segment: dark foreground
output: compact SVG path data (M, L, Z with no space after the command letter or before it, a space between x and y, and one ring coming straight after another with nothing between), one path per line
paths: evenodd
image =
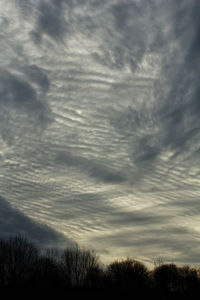
M75 296L79 298L85 296L97 299L119 297L125 299L153 299L158 300L171 299L200 299L200 274L199 269L188 266L178 266L174 264L165 264L158 260L153 270L149 270L143 263L129 258L123 260L115 261L104 267L99 260L99 259L93 251L81 248L77 246L67 248L61 252L54 249L42 251L32 243L22 236L15 236L5 240L0 240L0 290L7 291L11 290L22 293L27 291L27 295L31 295L40 296L47 291L58 297L62 293L66 299L73 299Z

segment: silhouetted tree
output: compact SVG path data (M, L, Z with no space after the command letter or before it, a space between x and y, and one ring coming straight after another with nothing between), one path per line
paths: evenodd
M192 295L200 294L200 278L199 278L197 270L188 266L178 267L179 275L179 280L177 290L178 288L179 293L183 294L181 295L186 295L192 297Z
M33 267L38 260L39 256L39 252L36 246L35 246L24 237L20 235L11 237L7 240L1 240L0 243L0 285L6 287L6 286L13 287L17 287L25 285L29 280Z
M154 273L154 278L156 286L156 288L166 294L175 290L177 286L177 283L179 280L178 276L179 278L178 270L175 264L164 264L155 268Z
M143 263L137 261L129 258L110 263L107 268L103 268L96 254L92 251L77 246L66 248L62 253L53 249L49 249L45 251L41 252L35 245L28 241L24 236L18 235L5 240L0 239L0 287L11 287L46 288L50 289L55 288L67 288L68 292L77 293L87 291L91 292L94 297L100 294L102 295L116 297L118 294L125 295L127 299L129 294L136 299L173 300L178 300L195 299L196 295L200 296L200 274L198 269L187 266L178 266L174 264L169 264L157 263L152 271L148 270Z
M97 289L104 289L105 287L105 282L106 276L105 278L105 273L102 268L98 265L97 266L91 267L88 270L86 276L84 280L84 285L86 288Z
M44 288L51 287L49 288L68 287L67 282L59 257L56 257L54 252L51 250L52 251L47 251L45 254L41 255L34 267L34 268L29 286L34 287L40 288Z
M110 286L114 288L114 289L125 290L129 290L131 289L138 293L140 290L142 293L147 290L149 281L149 274L147 268L140 262L139 262L129 258L125 260L116 261L110 264L107 268L108 286Z
M195 292L199 291L199 280L197 272L195 269L188 267L190 266L179 267L174 264L164 264L154 269L154 275L155 287L158 293L163 295L166 297L172 297L174 296L183 298L192 294Z
M69 280L72 287L83 287L87 280L88 282L89 275L93 271L98 269L99 267L99 259L95 253L93 251L82 248L76 245L76 246L65 249L62 257L64 273L68 281Z

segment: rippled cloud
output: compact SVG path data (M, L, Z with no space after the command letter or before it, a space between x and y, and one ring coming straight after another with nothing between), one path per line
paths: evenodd
M199 90L200 61L199 57L200 9L199 1L129 0L91 1L43 0L2 0L0 16L1 33L0 76L0 138L1 196L10 202L5 205L13 205L22 211L25 217L53 228L65 236L97 251L105 261L122 256L136 256L150 263L157 256L184 263L197 263L199 247L198 205L200 182L200 171L198 165L200 149ZM29 228L28 220L21 227ZM1 231L6 232L7 222Z

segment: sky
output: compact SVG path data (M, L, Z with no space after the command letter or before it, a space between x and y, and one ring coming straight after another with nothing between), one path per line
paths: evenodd
M131 257L150 264L159 256L166 262L198 265L200 261L200 91L199 83L200 75L200 0L194 0L54 0L0 0L0 237L4 238L12 234L24 234L42 247L52 247L63 248L76 243L87 248L94 249L105 264L117 259Z

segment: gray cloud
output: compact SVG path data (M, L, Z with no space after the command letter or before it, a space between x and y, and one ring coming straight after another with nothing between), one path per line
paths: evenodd
M34 107L33 103L37 103L37 99L35 91L28 82L19 79L15 76L11 74L6 72L2 72L1 75L1 103L7 103L7 102L21 107L21 106L25 107L30 105L30 106Z
M0 93L0 103L5 105L6 104L14 107L20 110L25 110L31 113L37 113L37 117L42 121L45 121L46 115L48 111L48 106L44 99L40 100L38 97L36 90L32 87L30 83L24 79L9 72L3 71L0 75L1 82ZM32 80L37 82L42 88L46 89L49 84L47 77L36 67L28 67L27 70L28 75Z
M86 173L94 179L109 183L119 183L125 181L125 178L121 172L116 170L113 170L107 166L103 165L104 164L101 165L97 162L91 159L86 158L78 156L76 156L68 152L61 152L57 155L56 159L56 163L57 163L71 167L79 168L82 172Z
M162 85L156 91L158 94L158 100L161 104L159 110L159 119L161 126L163 142L164 146L168 146L178 151L179 152L181 148L184 152L185 147L190 148L195 138L198 134L199 122L198 114L199 90L197 82L199 75L199 65L200 61L197 54L199 46L199 43L197 37L199 34L199 22L196 16L199 12L199 3L193 0L190 4L184 0L181 7L175 5L174 12L175 10L173 23L174 22L179 25L172 27L176 29L176 41L177 45L174 48L172 54L165 57L165 61L163 65L163 74L166 78L167 86ZM164 93L166 87L170 92Z
M185 263L183 262L192 263L198 265L199 240L195 232L184 227L174 227L169 225L166 227L154 227L151 229L146 229L142 230L142 235L140 230L135 231L131 231L127 230L125 234L121 235L117 233L110 234L103 237L99 237L98 244L108 244L109 246L114 248L123 247L124 253L129 253L129 257L133 257L134 259L138 259L139 257L148 256L147 262L151 264L156 257L162 257L163 261L166 262Z
M52 115L49 107L45 99L45 94L43 94L41 100L36 90L22 75L18 76L7 71L2 71L0 74L0 92L1 120L0 124L1 128L1 134L4 140L12 143L14 139L19 133L16 128L20 128L20 132L22 129L21 124L17 124L17 120L22 121L22 120L27 122L27 126L23 125L23 132L30 129L32 133L35 129L36 133L39 129L45 128L52 118ZM27 67L27 74L29 78L31 77L32 81L37 81L42 88L46 90L49 83L47 77L36 67Z
M143 166L145 164L151 165L151 172L153 166L159 162L159 158L163 152L170 151L174 152L173 158L180 157L186 153L193 153L193 146L199 137L199 89L197 81L199 77L199 58L198 54L199 43L197 37L199 34L199 22L196 15L199 10L199 5L196 0L191 3L183 1L181 6L170 2L165 5L162 2L154 3L157 13L162 15L166 14L169 20L173 25L169 25L166 42L160 46L157 35L152 38L153 46L158 44L160 53L166 51L161 62L161 78L155 81L155 99L150 106L135 104L133 99L133 105L124 110L117 113L112 121L112 123L119 133L123 135L125 139L129 141L130 145L133 150L130 150L132 160L135 164ZM116 18L116 23L120 30L129 30L128 20L130 15L133 16L132 10L143 19L141 10L143 1L139 4L132 4L128 1L127 6L121 3L114 8L114 14ZM162 30L169 24L164 24L158 19ZM168 47L172 47L169 41L174 42L174 47L167 53ZM173 14L164 13L164 8L166 11L173 8ZM151 8L149 14L154 13ZM137 24L140 24L136 16ZM138 57L137 61L139 64L140 60ZM152 101L147 98L147 101Z
M70 11L73 7L73 1L57 0L51 0L53 1L47 0L49 1L39 1L34 5L35 9L38 13L36 14L35 23L35 29L31 30L30 35L33 40L36 44L40 44L44 35L48 36L55 41L60 42L67 36L71 30L71 25L68 19L70 19ZM24 6L22 4L22 11ZM68 20L66 17L67 14Z
M12 235L19 234L23 234L39 246L43 248L50 247L57 247L59 248L66 247L73 244L72 240L57 232L44 224L38 223L26 216L21 212L11 206L8 201L0 197L0 238L6 238Z
M66 27L65 21L63 17L63 6L62 8L63 1L49 1L47 2L41 1L39 6L38 9L40 13L39 15L38 22L38 32L42 32L46 34L55 39L57 39L61 38L66 31Z
M47 75L44 70L35 65L30 65L25 68L25 73L30 81L34 82L45 92L49 89L50 85L50 81Z
M142 211L133 212L135 211L129 212L124 212L121 210L114 209L112 208L108 217L107 222L113 225L120 226L124 225L125 226L135 227L140 226L153 226L162 222L167 222L174 217L167 215L165 216L161 215L151 214L148 212Z
M161 44L157 26L150 21L154 16L154 10L158 7L151 7L151 2L141 1L127 1L123 2L117 1L113 1L104 13L109 21L102 24L103 28L103 32L102 36L103 40L98 53L94 53L94 58L100 63L112 69L122 69L129 66L133 73L136 72L146 52L153 51L157 51L161 49ZM150 22L152 27L148 27ZM152 29L155 32L152 34Z

